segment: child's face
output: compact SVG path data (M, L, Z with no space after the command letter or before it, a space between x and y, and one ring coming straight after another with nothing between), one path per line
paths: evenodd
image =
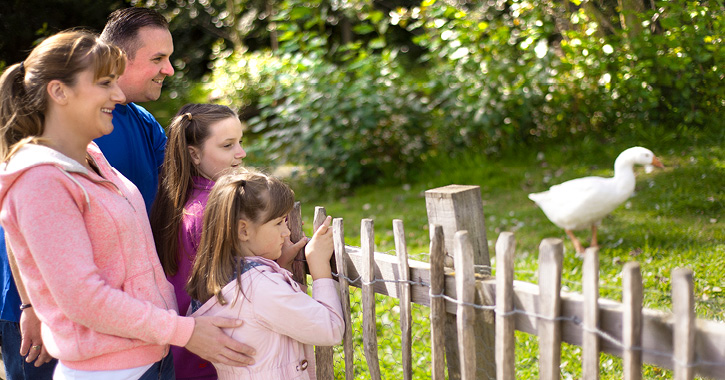
M272 260L278 259L281 255L282 247L287 237L291 236L286 221L286 216L282 217L273 219L268 222L261 224L253 223L243 219L239 223L239 236L244 256L260 256Z
M206 177L215 181L228 170L233 167L239 166L246 154L241 144L243 132L241 122L235 117L230 117L209 125L209 136L200 147L189 146L189 150L192 160L200 172Z

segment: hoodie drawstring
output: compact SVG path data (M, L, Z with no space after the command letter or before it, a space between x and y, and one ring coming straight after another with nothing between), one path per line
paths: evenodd
M59 170L75 183L76 183L83 192L85 200L90 210L90 205L91 207L89 195L85 189L77 179L69 173L63 169L59 167L57 167Z

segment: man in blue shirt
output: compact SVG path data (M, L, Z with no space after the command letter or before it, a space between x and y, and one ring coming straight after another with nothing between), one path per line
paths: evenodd
M155 196L157 187L159 168L163 162L164 152L167 138L162 127L149 112L134 103L158 100L165 77L173 75L174 71L169 59L173 51L173 43L166 19L156 11L145 8L135 7L115 11L109 17L101 38L119 46L127 53L128 59L125 72L119 79L119 84L126 97L127 104L117 105L113 113L113 132L96 140L110 164L137 186L142 193L148 213ZM0 229L2 240L0 247L0 333L2 349L2 356L6 371L7 380L36 380L51 379L57 361L51 359L40 342L39 321L30 307L20 310L21 300L12 276L5 247L4 231ZM21 323L25 340L20 334Z
M100 37L122 48L127 54L128 60L125 72L119 79L118 83L126 98L126 104L116 106L113 113L114 132L95 140L108 160L110 164L138 187L146 203L148 213L157 191L159 169L163 162L165 147L167 139L162 127L149 112L135 103L153 101L159 98L165 77L175 74L170 59L174 49L173 42L166 19L156 12L145 8L129 8L112 13ZM135 34L127 32L136 30Z

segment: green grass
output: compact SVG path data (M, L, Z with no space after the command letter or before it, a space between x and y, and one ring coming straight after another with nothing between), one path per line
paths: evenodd
M302 203L306 226L310 226L314 206L324 206L330 216L344 218L346 244L359 246L360 219L374 219L376 251L393 253L392 219L403 219L410 257L426 262L429 242L424 190L451 184L480 185L492 262L496 263L493 244L501 231L514 231L517 241L516 280L537 283L538 245L546 236L564 239L565 252L563 278L564 291L581 291L581 260L575 257L573 248L563 231L551 223L526 195L572 178L588 175L612 176L614 159L621 150L637 144L611 141L604 144L585 141L581 144L551 146L537 150L522 148L494 159L471 153L452 158L438 158L411 183L386 186L367 186L356 189L354 194L338 199L326 198L323 190L294 186ZM646 145L664 162L665 168L648 174L638 167L635 195L602 221L599 236L601 297L621 301L621 269L628 260L640 262L645 291L644 306L653 309L670 310L670 275L673 268L688 267L694 271L696 311L699 318L722 321L725 317L725 219L725 151L719 138L710 141L703 139L690 144L668 141L660 146ZM396 300L378 295L377 309L381 364L385 378L400 378L400 338ZM414 351L416 378L430 376L430 349L427 308L416 307L414 329ZM538 377L537 337L517 332L516 366L518 379ZM362 349L359 298L353 291L356 379L368 378ZM562 379L581 378L580 349L564 344L562 352ZM622 377L622 359L603 354L601 360L601 379L618 379ZM647 365L642 371L646 379L669 379L673 373ZM590 237L589 231L580 231L576 234L586 243ZM339 354L335 372L341 377L343 365Z

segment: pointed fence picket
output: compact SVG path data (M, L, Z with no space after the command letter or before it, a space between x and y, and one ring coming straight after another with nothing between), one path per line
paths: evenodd
M400 298L401 322L401 361L404 379L412 379L411 303L428 306L430 310L431 354L431 378L436 379L516 379L514 330L539 336L539 374L541 379L559 379L562 342L582 347L582 375L584 379L599 379L599 353L607 353L623 358L625 379L641 379L643 362L674 371L674 379L692 379L695 375L716 379L725 379L725 324L694 318L693 272L688 269L672 270L672 313L642 309L643 289L639 264L634 262L624 265L621 303L599 298L598 249L587 249L583 264L582 294L561 291L561 280L563 249L560 239L544 239L539 248L539 285L514 280L515 240L513 233L502 232L496 242L497 265L496 278L490 276L490 267L475 262L488 262L488 251L478 244L482 232L457 228L464 225L484 229L482 216L469 211L480 206L480 188L455 186L431 191L442 202L428 202L430 219L459 226L451 229L432 222L430 226L430 263L407 259L403 221L395 220L393 226L397 256L374 252L373 220L364 219L361 224L361 248L344 245L343 219L337 218L333 224L336 270L346 326L343 341L343 350L346 379L353 379L353 335L362 334L367 371L371 379L381 379L378 350L375 304L375 294ZM363 331L352 331L349 286L362 288ZM334 379L330 348L317 349L317 379ZM324 209L318 208L315 215L324 215ZM290 221L302 220L295 216ZM453 327L454 335L447 333Z

